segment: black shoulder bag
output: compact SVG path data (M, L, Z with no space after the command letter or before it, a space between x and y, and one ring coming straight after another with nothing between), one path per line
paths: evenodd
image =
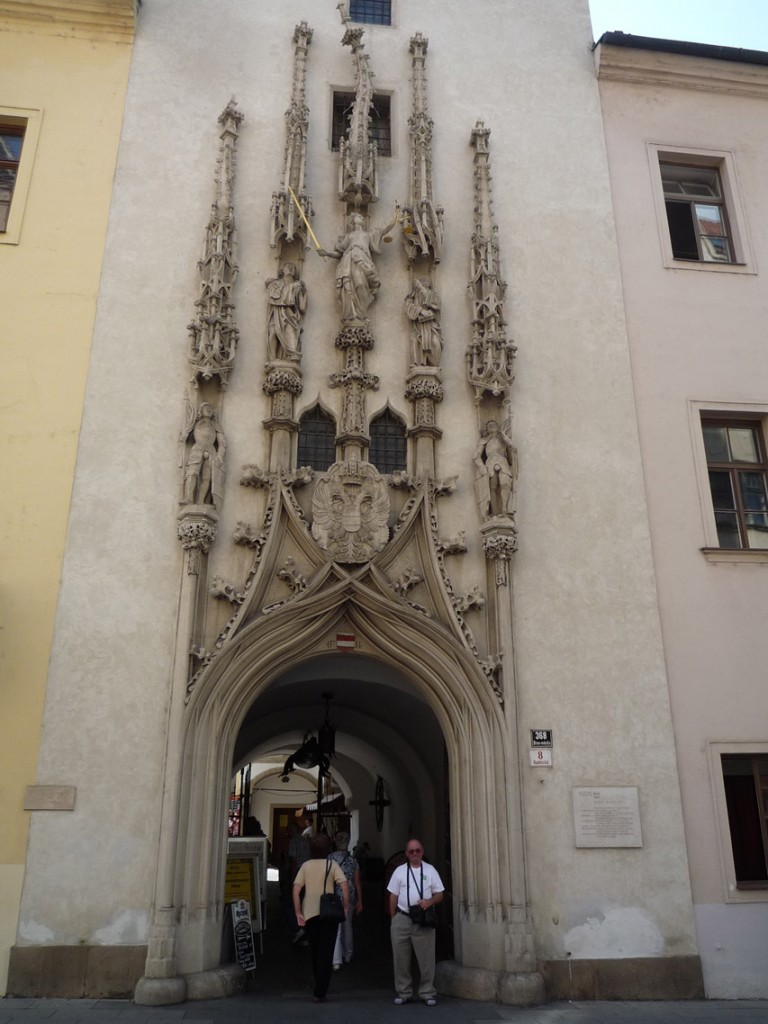
M323 893L320 898L319 916L321 920L339 923L345 920L345 914L341 897L334 891L330 893L326 892L327 882L331 867L331 861L327 858L323 889Z
M431 928L436 928L438 923L436 907L433 905L425 909L417 905L410 906L410 896L409 892L410 878L413 872L409 864L408 866L407 881L407 899L409 906L409 916L414 923L422 927ZM414 876L414 883L419 894L420 900L424 898L423 893L424 889L423 880L423 865L421 865L421 883L420 887Z

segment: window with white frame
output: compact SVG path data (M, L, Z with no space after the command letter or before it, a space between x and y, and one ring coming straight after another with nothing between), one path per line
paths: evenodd
M20 237L22 220L32 176L32 169L40 130L42 111L38 109L8 107L0 105L0 244L18 244Z
M0 232L6 231L11 204L17 180L26 127L26 123L13 123L0 121Z
M702 415L702 429L710 490L719 547L729 549L768 549L768 466L761 420L741 418L722 418L711 415Z
M661 162L660 166L667 219L674 259L716 263L734 263L720 173L716 166L700 166Z
M740 890L768 889L768 754L721 753L720 758L736 887Z
M756 273L749 245L745 213L737 183L735 155L729 151L703 150L648 144L654 202L656 207L664 266L671 268L697 271L744 274Z

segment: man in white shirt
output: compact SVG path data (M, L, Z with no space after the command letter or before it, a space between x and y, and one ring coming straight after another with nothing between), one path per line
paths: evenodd
M411 917L411 908L418 908L425 912L443 901L444 887L437 870L423 861L423 845L420 840L413 838L406 843L406 863L395 869L388 885L395 986L396 992L394 1004L401 1005L411 1000L413 988L411 972L411 948L415 952L420 974L419 997L429 1006L436 1006L436 990L434 984L435 962L435 927L420 923L412 918L418 915L423 918L417 909ZM430 916L436 918L436 911L431 909Z

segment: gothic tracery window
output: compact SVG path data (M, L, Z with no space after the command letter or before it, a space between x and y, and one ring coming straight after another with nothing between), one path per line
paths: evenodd
M406 432L405 426L402 420L387 408L370 423L370 449L369 460L382 473L388 473L400 470L405 471L407 455Z
M335 424L332 418L317 405L301 416L299 427L297 461L298 466L307 466L320 471L326 470L336 461L335 432Z

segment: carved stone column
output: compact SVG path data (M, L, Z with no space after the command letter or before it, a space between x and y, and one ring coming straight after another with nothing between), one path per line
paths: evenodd
M342 460L354 462L362 461L364 452L371 440L367 430L366 401L366 391L378 389L380 378L364 370L364 352L373 349L374 340L367 326L345 324L337 336L334 344L343 354L344 368L330 377L330 386L343 388L342 410L337 441L341 448Z
M435 443L443 434L436 424L436 405L444 400L444 392L440 367L412 367L407 379L405 397L414 403L414 426L409 429L409 436L413 438L415 443L415 471L417 476L425 473L431 477L436 475Z
M300 368L294 364L273 362L269 366L263 389L272 399L271 417L264 421L264 425L271 433L269 464L270 471L275 472L281 467L287 468L291 465L292 453L292 437L298 430L298 423L294 415L294 400L303 390L302 376Z
M144 976L138 981L133 1000L140 1005L162 1005L182 1002L186 996L186 981L177 974L176 947L176 912L174 898L179 801L182 767L182 745L184 710L190 673L191 640L194 635L199 581L204 569L202 562L215 539L218 520L217 512L210 505L188 505L178 513L177 535L186 554L185 571L182 577L170 699L165 775L163 788L161 824L153 920L149 933L148 950Z

